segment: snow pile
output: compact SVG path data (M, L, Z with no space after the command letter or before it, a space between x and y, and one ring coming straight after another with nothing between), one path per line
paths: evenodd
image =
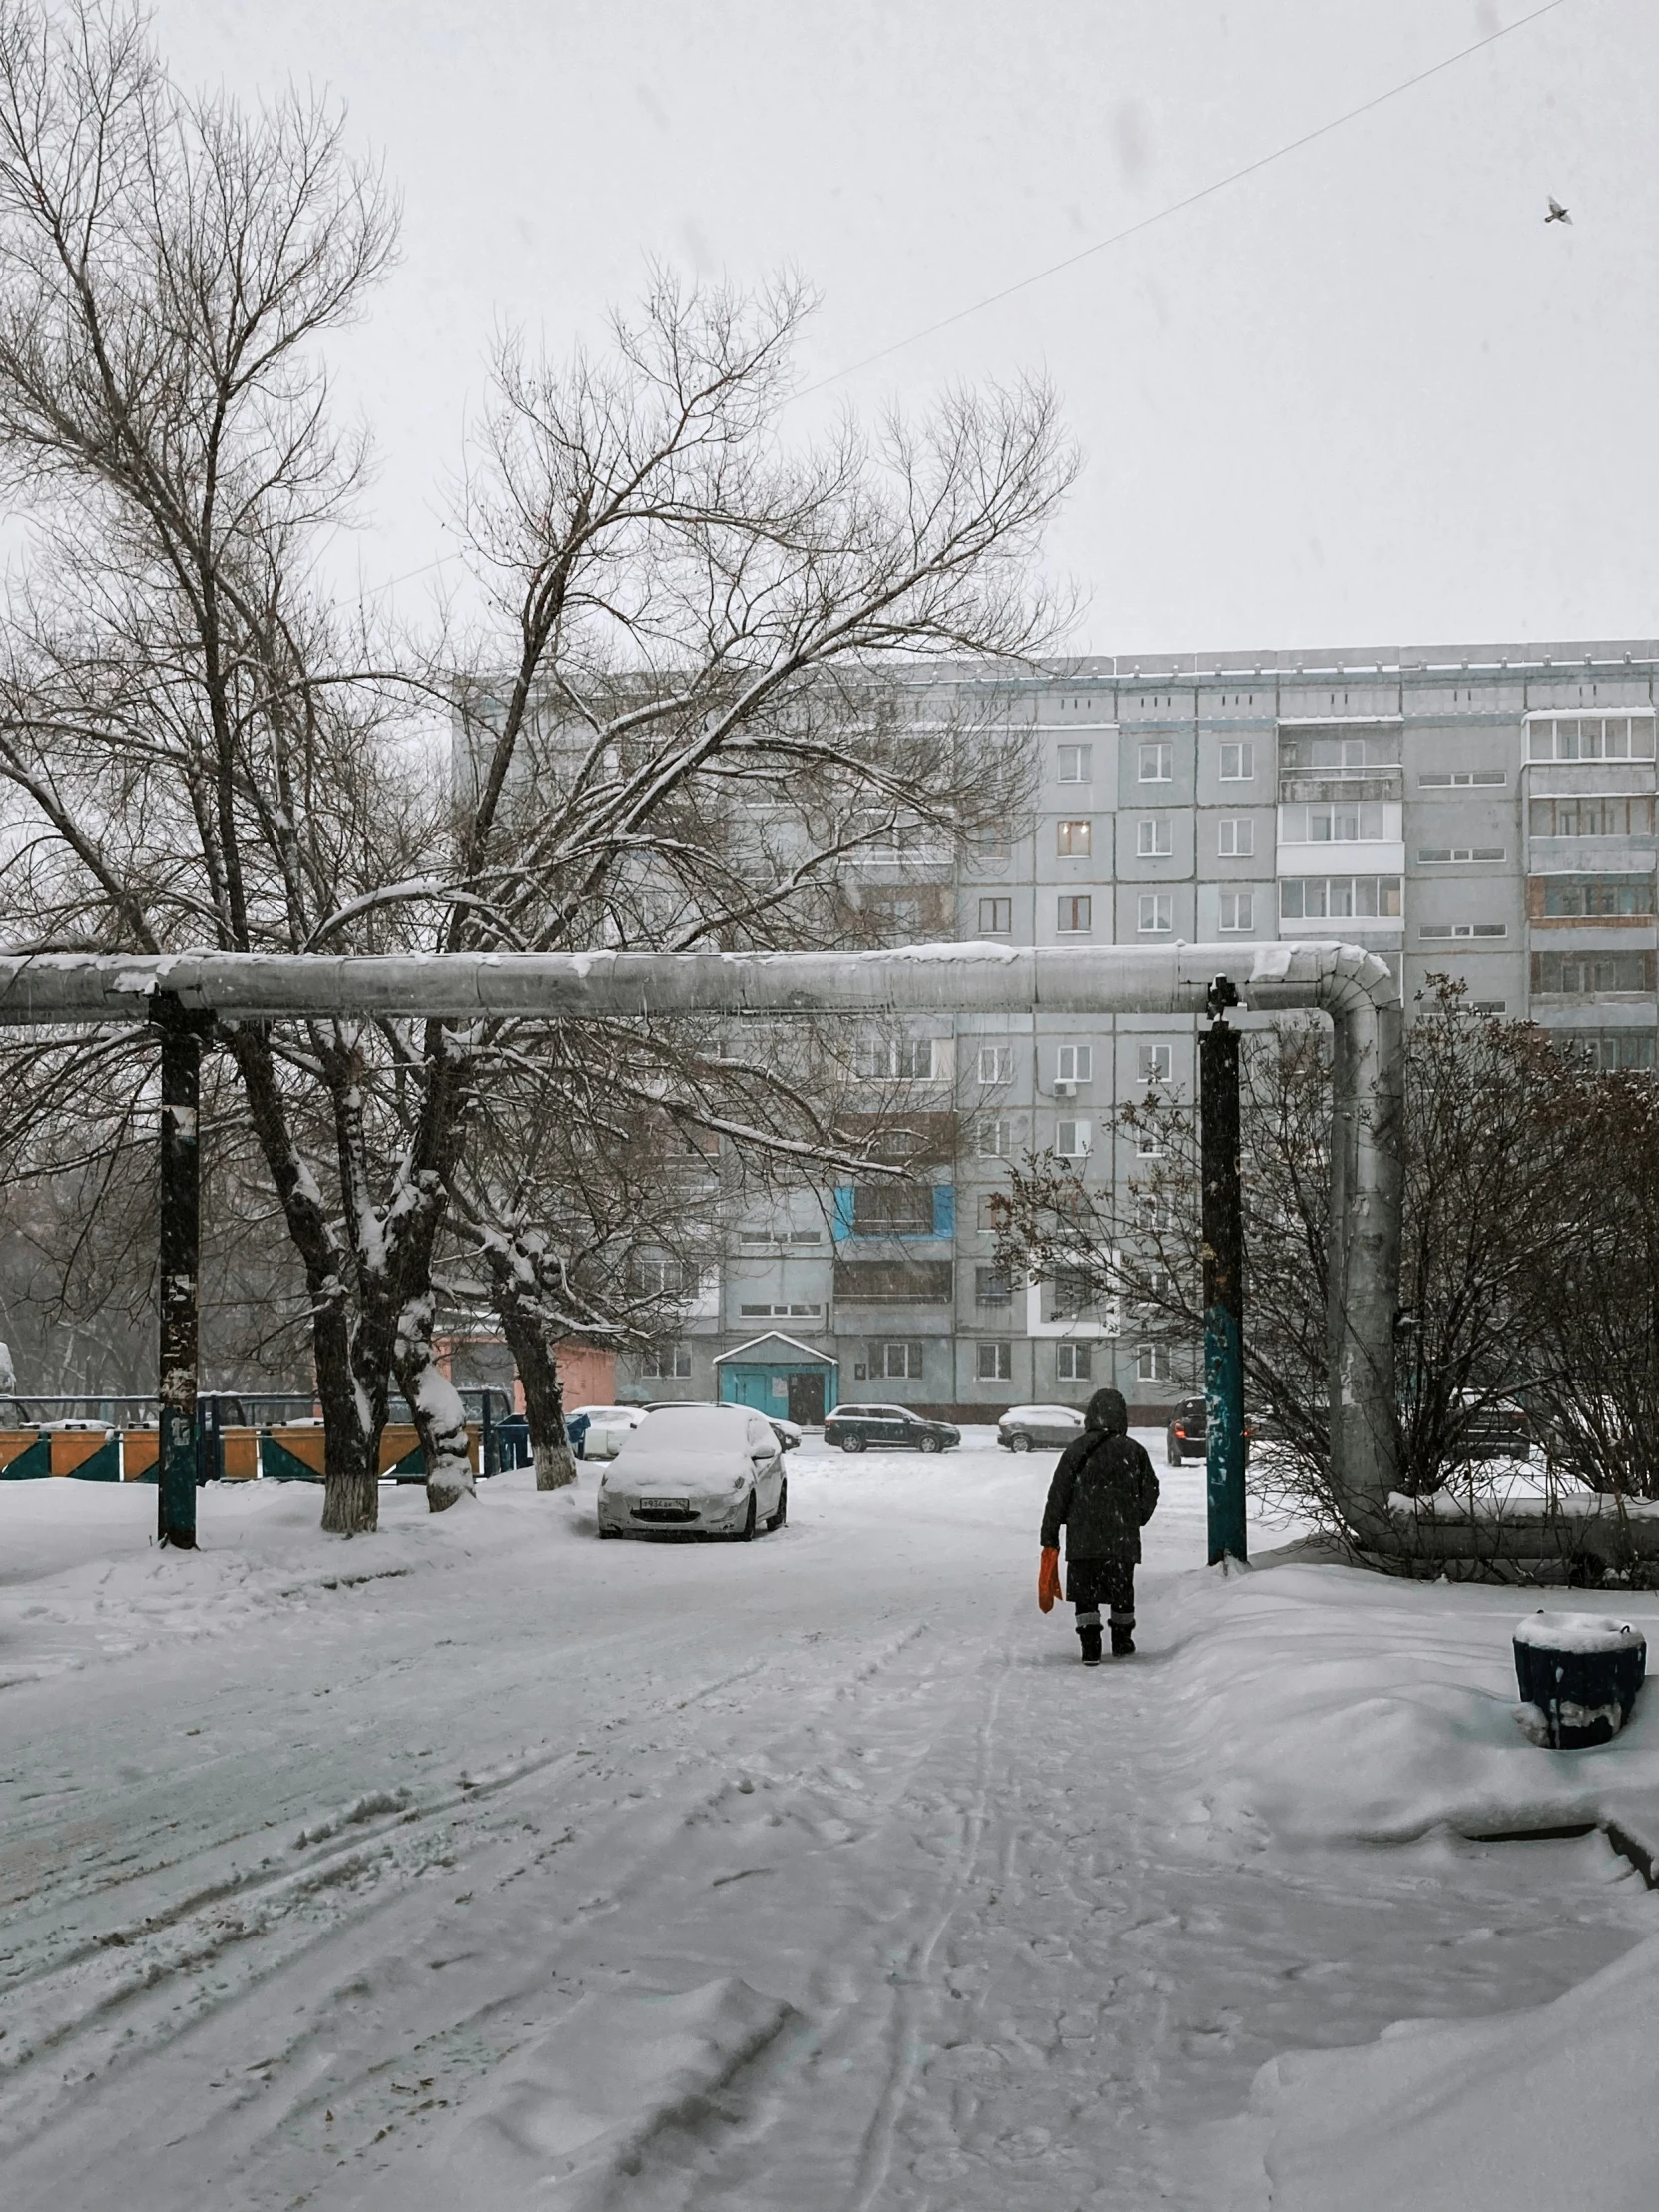
M1173 1742L1183 1784L1197 1795L1188 1816L1227 1833L1263 1828L1288 1841L1399 1842L1441 1826L1474 1837L1612 1819L1659 1841L1659 1696L1649 1687L1620 1737L1590 1751L1552 1753L1529 1744L1516 1723L1513 1590L1389 1580L1339 1566L1289 1564L1227 1580L1187 1577L1175 1595L1184 1640L1174 1665L1179 1707ZM1629 1596L1607 1600L1604 1618L1621 1626Z
M1554 1652L1586 1655L1631 1649L1646 1642L1644 1636L1629 1623L1597 1614L1553 1612L1540 1609L1514 1627L1514 1641Z

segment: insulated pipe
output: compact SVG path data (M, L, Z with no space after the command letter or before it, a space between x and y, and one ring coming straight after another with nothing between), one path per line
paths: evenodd
M775 1014L1017 1011L1204 1015L1215 978L1230 977L1249 1011L1322 1009L1336 1029L1330 1345L1332 1478L1347 1520L1361 1540L1386 1542L1395 1457L1393 1327L1398 1285L1403 1030L1399 986L1382 959L1350 945L1311 942L1060 949L948 944L869 953L592 953L339 956L206 952L158 956L56 954L0 955L0 1024L61 1025L144 1019L157 992L223 1023L277 1018L439 1018L462 1023L503 1017L580 1019L699 1012Z

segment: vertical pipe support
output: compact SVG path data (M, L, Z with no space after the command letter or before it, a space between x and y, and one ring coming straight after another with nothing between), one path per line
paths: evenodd
M199 1374L200 1176L198 1130L202 1039L212 1026L212 1017L189 1011L171 993L156 990L150 997L150 1020L160 1036L159 1280L160 1300L158 1485L158 1540L165 1546L195 1549L197 1538L197 1404Z
M1333 1490L1345 1524L1363 1544L1386 1544L1389 1535L1388 1504L1399 1452L1394 1330L1400 1274L1404 1057L1402 1005L1366 1001L1334 1011L1333 1122L1329 1337L1329 1415Z
M1238 1003L1238 994L1226 977L1216 977L1208 998L1211 1026L1200 1037L1201 1239L1202 1243L1206 1427L1208 1562L1247 1559L1244 1406L1242 1348L1244 1252L1240 1147L1239 1033L1225 1024L1225 1008Z

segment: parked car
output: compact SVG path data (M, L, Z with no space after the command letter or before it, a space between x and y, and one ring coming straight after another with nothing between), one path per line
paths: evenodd
M884 1404L842 1404L826 1417L824 1432L826 1444L838 1445L844 1452L855 1453L872 1447L880 1449L913 1448L925 1452L938 1452L961 1444L960 1430L949 1423L927 1419L905 1407Z
M582 1406L566 1413L567 1438L577 1458L596 1461L614 1458L626 1436L645 1419L645 1408L638 1406Z
M997 1422L997 1439L1000 1447L1017 1452L1027 1452L1036 1448L1062 1448L1081 1434L1084 1424L1084 1414L1072 1408L1050 1404L1012 1406Z
M1478 1392L1463 1391L1463 1411L1454 1451L1461 1457L1473 1460L1499 1458L1528 1459L1533 1445L1532 1425L1524 1409L1514 1399L1482 1398Z
M803 1429L791 1419L762 1410L761 1417L769 1422L782 1448L787 1451L799 1448L803 1438ZM642 1410L649 1412L673 1409L681 1405L717 1401L683 1400L649 1401Z
M769 1421L754 1409L731 1405L677 1404L643 1414L638 1428L625 1432L619 1448L599 1480L598 1521L600 1536L705 1535L751 1540L759 1529L777 1530L787 1518L787 1488L782 1449Z
M1202 1395L1181 1401L1172 1411L1167 1429L1166 1448L1167 1463L1179 1467L1188 1458L1203 1458L1207 1451L1207 1401ZM1259 1415L1247 1409L1244 1418L1245 1449L1247 1461L1253 1441L1262 1430L1263 1422Z

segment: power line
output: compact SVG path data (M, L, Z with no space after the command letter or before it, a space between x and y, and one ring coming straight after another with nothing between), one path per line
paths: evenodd
M1124 228L956 311L804 388L797 397L807 397L1013 296L1185 211L1302 150L1348 124L1387 104L1566 4L1569 0L1546 0L1527 14L1292 140Z

